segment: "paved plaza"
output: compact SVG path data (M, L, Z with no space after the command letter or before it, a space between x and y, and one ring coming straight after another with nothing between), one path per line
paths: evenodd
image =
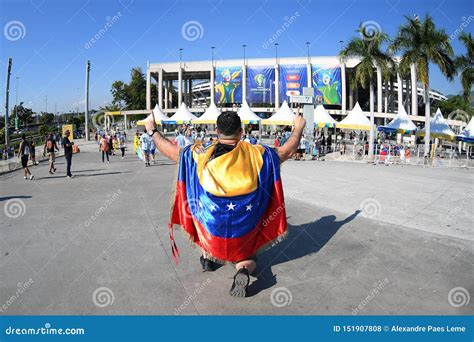
M474 313L474 299L462 307L453 302L453 291L461 287L474 296L473 266L474 254L473 216L474 176L472 169L439 169L416 166L387 166L344 162L288 161L282 167L289 228L288 238L275 247L258 255L258 276L251 279L248 299L234 299L227 294L235 271L229 264L212 273L202 273L199 261L199 250L190 246L183 232L175 232L182 263L176 265L172 262L167 226L176 168L174 163L159 157L157 164L147 167L128 150L127 158L112 157L110 165L102 164L96 145L89 143L73 159L73 179L66 179L64 158L58 158L58 173L49 176L46 162L32 168L36 180L24 180L20 171L0 175L0 314L78 314L82 315L123 314L207 315L212 314L328 315L341 314L465 315Z

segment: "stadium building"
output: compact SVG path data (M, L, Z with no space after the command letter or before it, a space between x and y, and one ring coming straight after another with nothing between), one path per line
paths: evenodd
M254 112L263 118L270 116L285 100L291 103L291 96L302 94L303 87L314 87L316 103L323 103L325 107L336 120L342 120L358 101L364 111L369 112L369 91L354 83L354 69L360 61L356 58L350 58L342 62L338 56L315 56L305 57L243 59L162 63L147 63L146 109L151 110L155 105L155 100L165 113L174 113L183 101L198 117L214 98L216 105L223 110L236 110L245 99ZM416 81L416 71L413 66L410 76L404 79L399 75L394 75L389 79L384 79L380 71L375 68L377 78L374 86L375 96L375 116L377 125L382 125L391 119L397 112L399 102L403 105L414 123L422 126L425 120L424 114L423 89ZM441 92L430 89L430 98L432 107L436 108L438 102L448 99ZM451 125L459 126L465 123L454 120L448 121Z

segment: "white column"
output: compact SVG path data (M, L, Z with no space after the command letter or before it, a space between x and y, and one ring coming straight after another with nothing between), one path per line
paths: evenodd
M181 104L183 99L182 95L182 69L180 66L178 73L178 108Z
M164 86L164 108L167 109L168 107L168 98L169 92L168 83L167 81L165 82L166 86Z
M378 113L382 113L382 74L380 66L377 65L376 67L377 73L377 111Z
M417 116L418 114L418 108L417 87L417 75L415 63L410 65L411 77L411 103L412 109L411 114Z
M341 104L341 108L343 112L347 110L346 97L346 72L345 63L341 61L340 65L341 69L341 97L342 95Z
M151 79L150 66L148 61L147 63L147 67L146 86L146 109L149 110L151 109Z
M158 104L159 108L163 108L163 69L161 69L159 70L158 79Z
M247 100L247 83L246 81L247 77L247 73L245 61L244 64L242 67L242 102L246 102Z
M279 66L277 63L275 66L275 109L276 111L279 107Z
M309 63L307 63L307 87L310 88L312 87L312 81L311 64Z
M192 79L189 79L188 82L188 97L189 107L192 107L193 105L193 98L192 93L193 95L192 88Z
M215 102L215 86L214 88L215 80L215 70L213 65L211 65L210 74L210 98L211 96L210 102L211 104Z
M401 108L403 105L403 82L401 76L399 72L397 72L397 96L398 104L397 111L398 113L398 108Z
M127 114L124 114L124 129L126 130L128 125L127 124Z

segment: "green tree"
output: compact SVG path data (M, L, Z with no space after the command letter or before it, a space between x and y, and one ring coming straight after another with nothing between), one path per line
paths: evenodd
M431 16L427 15L423 20L406 16L406 23L401 26L398 33L391 46L392 51L402 53L400 64L400 70L407 70L411 64L415 65L417 72L418 79L422 82L424 90L425 114L425 154L429 154L430 132L430 115L429 86L429 64L432 63L438 67L448 80L452 80L456 70L453 58L453 50L449 41L449 37L443 29L438 29L433 21Z
M146 108L146 79L140 67L131 68L131 76L130 81L128 84L121 81L115 81L112 85L111 91L113 99L111 103L105 107L108 110L120 110L124 109L131 110L136 110Z
M455 113L459 110L466 113L470 117L461 119L468 119L474 115L474 110L471 106L469 102L461 95L451 97L446 101L439 101L439 107L444 115L448 118L450 113Z
M55 115L52 113L44 113L40 116L39 120L40 124L44 124L49 125L53 123L54 123L55 119Z
M466 101L470 100L471 93L471 89L473 84L474 76L474 42L471 33L467 33L463 32L458 39L465 45L466 50L466 54L458 57L454 60L457 68L460 73L461 82L463 87L463 96Z
M374 135L374 86L376 74L375 67L380 67L383 75L389 75L394 64L390 55L386 52L382 50L382 45L388 42L389 38L385 33L377 32L367 32L362 23L358 29L359 37L353 37L348 43L340 52L340 57L344 58L351 57L357 57L361 60L354 69L354 76L355 82L359 84L365 89L369 86L370 104L370 117L369 152L369 158L373 157Z

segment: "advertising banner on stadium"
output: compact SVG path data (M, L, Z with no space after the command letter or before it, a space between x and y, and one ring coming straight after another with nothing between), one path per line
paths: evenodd
M290 97L294 95L303 95L303 88L307 86L307 66L304 64L292 64L290 65L280 65L280 102L286 101L290 102Z
M312 83L315 93L316 101L320 103L332 105L340 105L342 96L341 83L341 71L340 67L320 66L316 65L312 65Z
M223 67L216 67L215 74L215 101L216 105L230 104L237 103L242 103L242 66L225 66Z
M275 84L274 86L275 71L273 66L254 66L250 67L247 67L247 103L267 103L274 104L274 92Z

